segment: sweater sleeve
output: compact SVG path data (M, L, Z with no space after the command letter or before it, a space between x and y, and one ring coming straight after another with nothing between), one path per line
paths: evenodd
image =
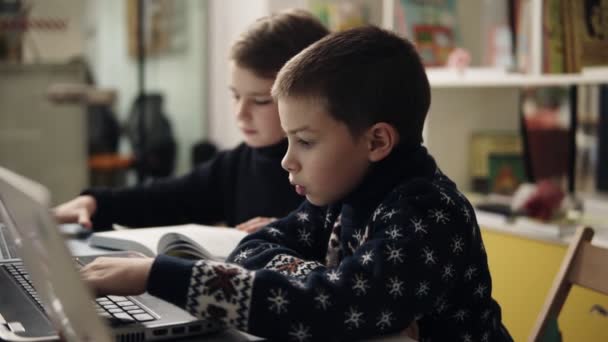
M315 215L317 219L311 222L298 221L305 206L300 208L285 219L242 242L230 259L241 265L200 260L193 265L187 293L181 293L186 309L198 317L217 320L259 336L279 340L313 340L352 339L398 332L406 328L411 321L445 308L445 296L463 276L471 233L464 214L460 212L458 206L443 205L439 191L426 189L423 193L401 193L377 208L361 236L347 242L353 253L344 257L336 267L325 267L320 261L315 238L329 234L319 234L325 230L323 215Z
M96 199L97 209L92 218L94 230L105 230L110 229L113 223L134 227L139 227L182 224L193 222L200 223L208 223L222 221L224 214L224 204L222 186L224 177L227 177L225 170L231 159L227 152L223 152L211 160L201 165L191 172L181 177L157 180L149 184L131 187L114 189L100 188L88 189L81 194L90 194Z

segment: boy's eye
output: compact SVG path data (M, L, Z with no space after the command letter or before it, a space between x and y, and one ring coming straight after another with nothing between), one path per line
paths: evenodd
M296 142L300 145L307 148L311 147L313 144L312 142L305 140L301 138L297 138Z
M274 101L271 99L254 99L254 103L257 105L266 105L271 103Z

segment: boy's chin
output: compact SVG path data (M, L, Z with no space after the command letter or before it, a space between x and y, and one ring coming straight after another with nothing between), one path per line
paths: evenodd
M306 197L307 200L312 204L319 207L329 205L331 202L327 200L318 198L307 194Z
M244 139L245 144L250 147L252 148L256 148L263 147L267 145L262 142L258 141L254 139Z

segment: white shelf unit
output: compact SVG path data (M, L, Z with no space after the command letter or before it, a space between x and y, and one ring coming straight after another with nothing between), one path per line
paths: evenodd
M519 98L521 87L588 85L608 83L608 72L600 70L585 74L537 75L511 74L501 71L478 68L467 69L464 73L443 68L435 69L427 70L432 89L432 102L425 128L425 142L445 173L453 179L461 189L470 190L469 149L469 139L475 131L519 131Z
M471 68L461 71L445 68L427 68L427 74L433 88L464 88L487 87L517 87L560 86L579 85L604 83L608 82L608 68L589 69L580 74L566 74L536 75L517 73L510 73L503 70L499 70L490 68Z

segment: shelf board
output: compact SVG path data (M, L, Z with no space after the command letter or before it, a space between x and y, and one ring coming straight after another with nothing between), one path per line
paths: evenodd
M469 68L461 72L454 69L444 68L427 68L427 74L432 88L464 88L487 87L516 87L539 86L564 86L582 84L591 84L608 83L608 68L597 68L585 70L579 74L567 74L535 75L516 73L509 73L502 70L487 68Z

